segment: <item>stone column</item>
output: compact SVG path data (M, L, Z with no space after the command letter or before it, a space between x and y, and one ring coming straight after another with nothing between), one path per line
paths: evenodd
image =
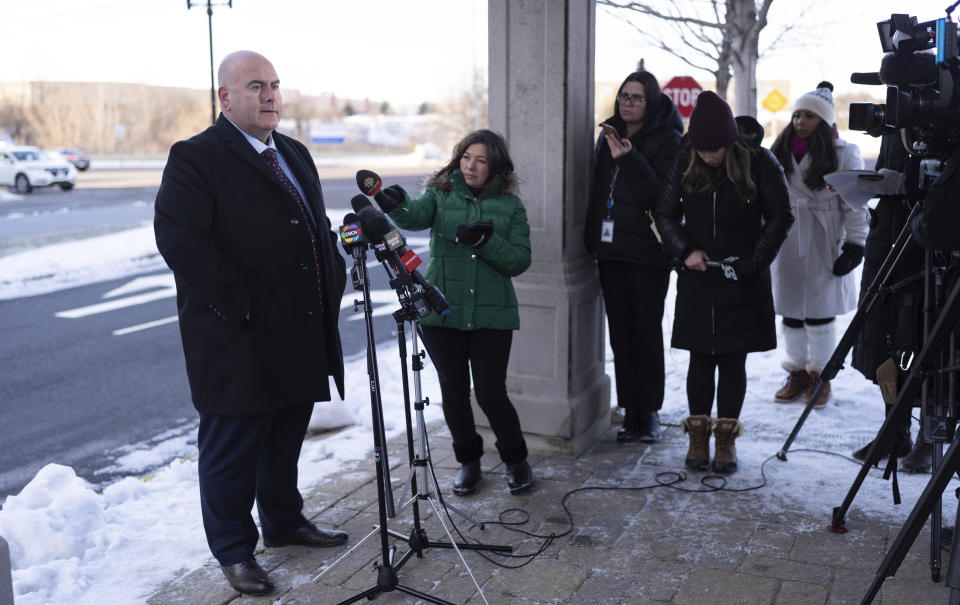
M594 261L587 255L583 243L583 227L591 177L595 128L593 124L595 11L594 0L489 0L489 126L506 137L520 181L520 196L525 205L531 228L533 263L529 271L514 280L519 299L521 330L515 334L509 369L508 392L518 410L531 449L560 451L578 455L609 427L610 380L604 373L604 326L599 284Z
M11 572L11 562L8 544L4 538L0 536L0 605L14 605Z

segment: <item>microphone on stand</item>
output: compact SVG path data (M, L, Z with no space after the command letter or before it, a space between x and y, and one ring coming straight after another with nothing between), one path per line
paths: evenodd
M356 259L366 244L366 242L358 215L354 213L349 213L344 216L342 225L339 230L340 241L344 250Z
M417 269L423 260L413 251L407 248L405 240L397 228L387 216L375 208L365 196L357 195L352 198L351 205L356 212L367 238L373 245L378 259L387 260L392 257L398 260L392 264L399 264L408 278L421 287L426 298L432 308L442 315L449 315L450 303L444 293L436 286L428 283Z

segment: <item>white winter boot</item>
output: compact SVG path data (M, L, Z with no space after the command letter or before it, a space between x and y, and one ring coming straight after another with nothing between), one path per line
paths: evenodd
M836 346L835 331L835 320L829 323L820 325L805 325L806 337L808 349L808 355L806 363L803 368L810 372L820 373L828 362Z
M775 402L786 403L794 401L806 392L810 382L806 367L808 358L807 345L807 336L804 328L794 328L783 325L783 336L785 355L782 366L789 374L782 388L775 393Z
M808 340L805 326L798 328L793 328L786 325L782 325L785 357L782 363L782 367L789 372L806 371L809 358L808 355Z
M806 325L808 335L809 359L807 370L811 377L811 381L806 394L806 403L810 402L817 387L821 381L819 377L823 369L829 360L836 346L835 337L835 321L826 324L818 325ZM827 381L813 405L814 409L821 409L826 406L831 394L830 385Z

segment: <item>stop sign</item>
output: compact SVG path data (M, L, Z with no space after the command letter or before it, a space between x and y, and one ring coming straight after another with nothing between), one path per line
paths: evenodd
M696 103L697 98L702 91L701 87L694 78L687 76L676 76L669 81L661 91L672 100L677 107L679 112L683 118L689 118Z

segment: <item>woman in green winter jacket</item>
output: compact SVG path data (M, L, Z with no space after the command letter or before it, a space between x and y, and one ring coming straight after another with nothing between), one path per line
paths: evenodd
M394 185L393 203L379 204L401 228L413 230L430 229L430 262L424 278L444 291L451 304L449 316L432 314L421 321L424 342L439 375L445 420L452 435L454 454L461 466L454 483L454 492L461 495L473 492L481 478L482 437L477 433L470 402L470 378L472 373L474 394L496 437L496 448L507 469L508 486L512 494L528 489L533 483L533 473L527 461L527 449L516 410L507 395L506 376L513 331L520 328L517 301L511 278L524 272L531 263L529 228L524 207L514 192L516 179L505 142L498 134L485 129L469 133L455 148L451 161L429 179L425 193L414 200Z

